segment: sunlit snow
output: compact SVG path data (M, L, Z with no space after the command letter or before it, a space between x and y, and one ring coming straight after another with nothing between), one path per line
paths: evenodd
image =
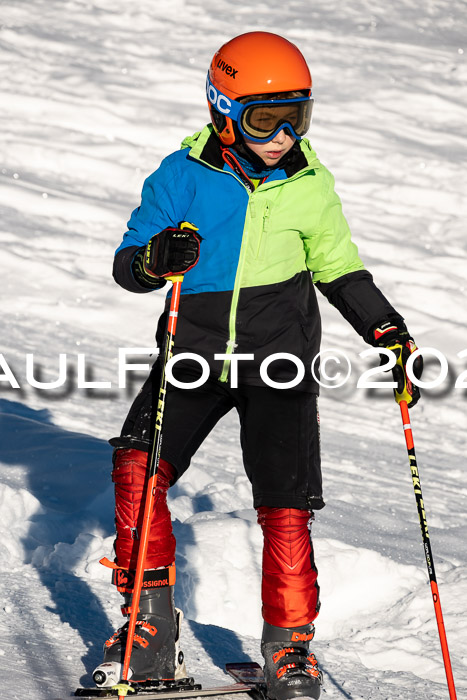
M437 388L427 390L411 414L430 534L459 699L467 696L466 616L467 582L466 357L457 355L467 348L466 306L467 18L465 0L348 0L244 2L240 0L142 0L132 3L121 0L8 0L0 8L0 214L2 312L0 316L0 556L3 568L0 595L0 694L7 699L50 700L91 682L91 671L100 660L102 643L121 622L119 598L98 558L112 555L113 505L108 438L116 434L145 372L127 372L128 388L119 388L119 348L151 348L164 294L133 295L117 287L111 277L112 258L147 174L209 119L203 90L206 71L213 52L232 35L256 28L279 32L298 44L311 66L316 101L310 139L320 158L333 172L356 243L376 282L404 316L419 346L433 348L446 357L449 373ZM341 389L323 389L320 402L326 507L312 525L323 599L313 648L324 670L323 698L430 700L448 696L401 422L391 391L356 389L358 376L375 363L358 357L366 345L322 297L320 301L324 323L323 349L336 348L350 359L353 374ZM186 613L182 642L189 672L204 684L224 682L225 661L259 660L261 539L238 445L238 421L233 414L223 420L197 453L191 469L171 491L170 502L178 544L178 603ZM55 382L59 376L61 360L68 380L57 389L34 388L31 382ZM440 362L433 357L427 364L426 380L436 380ZM126 361L149 364L149 357L133 354ZM107 383L93 388L82 386L86 381Z

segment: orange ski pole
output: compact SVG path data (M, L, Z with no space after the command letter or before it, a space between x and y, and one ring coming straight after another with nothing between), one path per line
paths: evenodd
M165 406L165 399L167 387L166 367L167 363L173 355L174 338L176 329L181 287L183 279L182 274L166 278L173 283L171 303L168 317L167 332L162 360L161 380L157 404L155 408L155 434L148 464L148 477L144 509L135 575L126 643L121 682L114 687L119 693L119 700L124 699L129 690L133 690L128 683L131 656L142 587L154 500L157 482L157 474L159 465L162 439L162 424Z
M157 405L153 409L155 413L155 432L148 465L148 477L138 553L133 590L122 674L122 680L112 689L118 691L118 700L123 700L129 692L135 691L128 682L129 670L143 580L145 563L147 553L152 513L157 482L157 475L160 459L162 439L162 425L165 407L165 401L167 386L166 367L173 354L173 350L183 275L175 275L165 278L173 283L172 294L162 359L161 376ZM185 221L180 224L181 229L190 229L195 231L199 229Z
M455 700L457 698L443 617L434 565L421 486L417 464L407 402L401 399L399 402L406 444L420 523L425 554L439 635L450 700Z

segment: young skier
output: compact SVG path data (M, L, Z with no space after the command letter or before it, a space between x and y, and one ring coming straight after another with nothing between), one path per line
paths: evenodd
M132 213L127 232L115 255L114 276L118 284L132 292L143 293L162 288L168 275L184 273L174 353L193 352L210 363L209 379L196 389L182 389L169 384L164 418L162 450L138 622L131 660L132 680L172 679L185 673L177 648L179 622L173 601L175 544L166 497L168 488L188 470L192 456L221 417L235 407L240 419L243 458L264 538L262 594L263 632L261 646L269 698L281 700L299 696L320 697L320 676L317 661L309 649L319 608L319 590L310 532L313 511L323 508L317 403L318 387L309 370L320 344L320 318L314 289L315 285L370 345L390 348L403 360L394 373L411 406L420 396L405 374L405 363L416 347L401 317L375 285L359 257L334 188L334 180L303 137L309 128L312 110L312 80L306 61L296 46L276 34L253 31L234 38L221 47L212 60L207 78L207 95L212 123L184 141L180 150L168 156L144 183L141 205ZM116 553L113 579L124 597L123 615L128 614L132 593L132 573L136 565L147 465L153 430L153 398L158 392L161 365L157 362L129 411L120 436L109 441L115 447L113 474L116 502ZM309 368L302 381L292 388L273 388L262 381L259 370L262 361L273 353L291 353ZM105 645L104 662L122 662L128 626L122 626ZM269 366L269 377L280 384L295 379L297 368L289 359L278 359ZM192 383L199 375L199 364L182 359L173 371L178 380ZM166 323L168 304L159 324L157 338L160 347ZM233 364L239 354L252 354L253 358ZM200 233L180 226L191 221ZM238 369L238 387L231 379Z

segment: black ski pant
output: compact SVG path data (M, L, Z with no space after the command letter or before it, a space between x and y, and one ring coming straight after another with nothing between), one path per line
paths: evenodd
M266 386L244 385L234 388L211 377L197 389L176 388L169 383L166 396L161 457L175 467L177 480L189 467L192 457L220 419L233 409L237 411L240 422L240 440L245 471L252 485L254 507L295 508L305 510L318 510L324 507L320 459L319 422L317 395L292 389L279 390ZM132 405L119 436L110 440L110 444L117 448L133 448L149 452L153 438L153 425L152 408L157 402L160 379L160 366L158 360ZM185 376L184 381L193 381L193 377Z

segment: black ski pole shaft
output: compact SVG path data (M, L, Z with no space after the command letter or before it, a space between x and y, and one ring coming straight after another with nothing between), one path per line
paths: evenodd
M399 403L408 455L414 491L420 523L426 561L434 606L444 664L450 700L456 700L457 696L454 681L444 622L443 617L431 546L424 503L423 498L419 473L416 459L413 436L410 422L408 406L406 401L400 401Z

